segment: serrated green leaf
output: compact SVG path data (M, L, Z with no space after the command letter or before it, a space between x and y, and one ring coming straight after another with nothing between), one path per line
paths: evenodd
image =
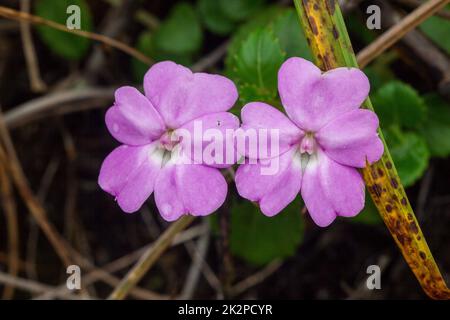
M221 9L219 2L216 0L198 0L197 4L201 18L204 24L208 30L219 35L226 35L230 33L235 27L236 23L225 15Z
M286 10L278 6L271 6L266 9L261 11L257 14L250 20L239 27L231 39L228 48L228 53L225 62L228 66L240 47L242 42L247 39L250 34L256 30L265 28L277 17Z
M244 103L255 100L255 99L268 102L273 100L277 95L277 76L278 70L284 60L285 55L281 48L280 44L269 30L256 30L249 35L247 39L242 42L236 53L232 58L228 66L228 73L232 79L237 83L240 95L240 101Z
M377 91L373 97L373 100L376 112L379 117L381 126L385 128L394 125L399 125L406 128L416 128L425 120L426 114L426 108L422 98L419 95L415 89L408 85L399 81L393 81L384 85Z
M428 166L429 156L429 152L425 140L417 134L412 132L402 132L397 126L393 126L383 131L392 157L396 165L397 170L401 180L402 184L406 187L413 185L424 173Z
M244 104L250 101L263 101L276 106L280 104L277 98L277 88L276 81L278 69L287 56L300 56L311 60L311 54L305 38L301 30L294 10L284 8L277 6L272 6L261 12L247 23L240 27L233 37L229 46L228 53L226 60L226 74L232 78L238 85L240 96L240 103ZM257 74L255 67L251 72L241 73L245 68L237 69L239 61L249 53L257 56L254 50L247 50L248 46L255 48L257 34L270 45L267 54L274 53L272 59L273 65L268 64L263 67L267 72L269 81L264 81L263 86L258 80Z
M274 35L279 41L282 48L286 53L287 57L301 57L311 61L313 58L305 37L299 23L298 18L294 9L287 9L287 10L275 18L272 25L272 29L274 33Z
M420 25L420 29L437 45L448 52L450 55L450 21L436 16L431 16Z
M194 8L189 3L179 3L173 7L168 17L161 24L154 36L154 41L155 49L163 53L178 55L189 55L195 53L201 48L203 37L201 26Z
M297 199L279 214L270 218L263 215L255 205L248 201L237 202L236 199L232 204L231 230L230 237L230 250L236 255L256 265L260 265L268 263L277 258L285 258L293 255L303 238L303 224L301 220L300 205L300 200Z
M422 126L420 132L425 139L429 148L431 156L442 157L450 156L450 105L444 101L441 97L436 94L424 96L425 103L428 109L428 118Z
M46 26L37 26L38 34L42 40L53 52L62 57L71 60L77 60L83 58L88 51L91 41L90 39L54 29ZM85 0L60 0L56 1L52 0L40 0L36 3L35 10L36 15L55 22L66 25L67 20L70 16L66 11L70 5L75 5L79 6L81 15L80 19L81 25L81 30L88 31L92 31L92 18L90 10Z
M225 16L229 19L233 21L241 21L245 19L253 14L261 8L265 1L266 0L216 0L219 4L221 10Z
M365 199L365 206L363 210L355 217L351 218L351 222L372 225L377 225L382 224L383 221L380 216L376 207L367 191L366 190Z

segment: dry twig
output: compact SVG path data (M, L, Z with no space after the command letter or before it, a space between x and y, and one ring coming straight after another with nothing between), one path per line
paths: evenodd
M103 35L83 30L69 29L64 25L43 18L2 6L0 6L0 16L4 17L4 18L27 22L35 24L47 26L55 29L87 38L97 41L122 51L146 64L150 65L154 62L150 58L146 56L139 51L120 41L108 37Z
M399 40L411 30L418 26L422 22L445 6L450 0L429 0L408 15L402 20L384 33L369 45L358 53L357 58L359 66L362 68L368 64L374 59Z
M245 279L233 286L231 292L233 296L237 296L241 294L251 288L261 283L279 269L282 265L282 261L276 260L266 266L266 267Z
M24 279L20 278L1 272L0 273L0 283L16 287L17 288L28 291L32 293L40 293L55 289L53 287L46 285L40 283L32 280ZM79 300L82 297L75 295L66 292L58 293L58 297L65 299ZM88 300L92 298L87 297Z
M71 264L70 251L67 249L71 247L59 234L54 226L48 221L46 213L42 206L31 190L25 175L22 169L16 153L9 133L4 121L2 112L0 110L0 141L2 141L5 147L5 150L0 146L0 161L7 170L29 210L45 234L63 263L67 266Z
M147 250L141 258L127 274L120 283L114 290L108 298L111 300L123 300L128 294L128 293L141 279L153 265L160 256L172 242L177 233L186 228L194 220L194 216L184 216L170 225L158 239L152 247Z
M420 0L394 0L397 2L410 8L414 9L422 5L424 2ZM443 10L437 11L435 15L445 19L450 20L450 12L444 9Z
M31 88L32 92L41 92L46 91L47 87L41 77L39 67L32 38L30 24L25 21L20 21L20 26L22 42L24 51ZM29 14L30 10L30 0L21 0L20 4L21 10L24 13Z
M3 167L0 162L0 184L1 202L5 216L7 228L9 254L7 259L8 263L8 271L11 276L16 276L19 271L19 233L16 206L13 195L12 188L9 177L4 166ZM3 292L3 299L11 299L14 294L14 286L6 285Z

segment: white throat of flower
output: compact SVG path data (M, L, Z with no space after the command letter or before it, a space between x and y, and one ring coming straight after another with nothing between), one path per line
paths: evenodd
M301 167L302 173L304 173L308 164L308 163L313 161L317 158L317 154L318 146L314 136L314 132L307 132L302 138L299 144L299 148Z
M163 167L172 160L176 160L175 159L179 153L181 146L180 141L181 143L182 138L178 137L173 130L169 130L163 134L155 143L154 147L150 153L150 157L160 162L162 167Z

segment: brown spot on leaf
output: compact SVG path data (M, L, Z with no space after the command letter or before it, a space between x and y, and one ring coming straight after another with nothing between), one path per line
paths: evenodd
M380 186L380 185L375 183L372 187L372 190L376 197L380 198L381 196L382 190Z
M372 178L375 180L378 178L377 173L374 167L371 167L370 171L371 173Z
M396 235L399 242L403 245L405 244L405 236L401 234L398 234Z
M309 16L308 17L309 24L311 28L313 34L317 36L318 34L318 30L316 22L314 18L315 17Z
M401 204L404 206L407 206L407 200L404 196L401 200Z
M419 230L417 225L415 221L412 221L409 225L409 230L413 233L415 234L419 233Z
M393 209L391 205L387 204L385 207L385 208L388 213L392 212L392 208Z
M339 33L335 26L333 26L332 31L334 39L338 39L339 37Z
M426 259L426 255L423 251L419 251L419 256L420 254L421 259L425 260Z
M325 52L325 54L323 58L323 61L326 68L326 70L332 69L333 67L332 62L331 64L332 59L330 59L330 54L329 52Z
M384 176L384 171L380 168L378 168L377 171L379 176L382 177Z
M327 9L331 16L332 15L333 15L335 11L335 7L336 5L335 0L326 0L326 5Z
M394 178L391 179L391 184L394 189L397 189L398 187L398 183L396 179Z
M392 167L392 163L389 161L386 162L386 167L389 169L393 168Z

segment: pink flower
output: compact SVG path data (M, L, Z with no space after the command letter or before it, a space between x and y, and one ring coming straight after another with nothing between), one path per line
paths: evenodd
M329 225L338 215L349 217L357 215L364 206L364 184L361 176L357 169L366 166L366 160L370 163L377 161L383 153L383 145L376 132L379 123L376 114L368 110L360 109L362 102L367 98L370 86L367 77L360 70L353 68L339 68L323 73L312 62L299 58L290 58L281 67L278 74L278 87L281 100L287 115L264 103L254 102L247 104L241 111L242 129L264 128L279 129L280 140L278 154L269 159L260 158L256 164L244 164L239 167L236 174L236 183L239 194L243 197L259 203L261 211L268 216L276 215L291 202L300 192L310 215L316 224L323 227ZM275 160L279 162L279 170L273 175L261 175L262 167Z
M144 80L145 96L133 87L120 87L115 94L115 104L106 112L106 124L113 137L123 144L111 152L103 162L98 181L102 189L114 196L122 210L130 213L138 210L154 191L155 201L160 213L165 220L172 221L185 214L202 216L212 213L222 205L227 193L227 183L218 169L227 165L216 163L206 163L197 161L187 164L179 159L179 153L174 151L191 149L192 145L178 136L180 129L193 135L194 123L202 123L203 129L214 128L222 132L227 129L238 129L239 119L227 111L233 106L237 99L237 91L233 82L222 76L203 73L194 73L184 67L168 61L155 64L146 74ZM205 147L201 140L201 148Z

